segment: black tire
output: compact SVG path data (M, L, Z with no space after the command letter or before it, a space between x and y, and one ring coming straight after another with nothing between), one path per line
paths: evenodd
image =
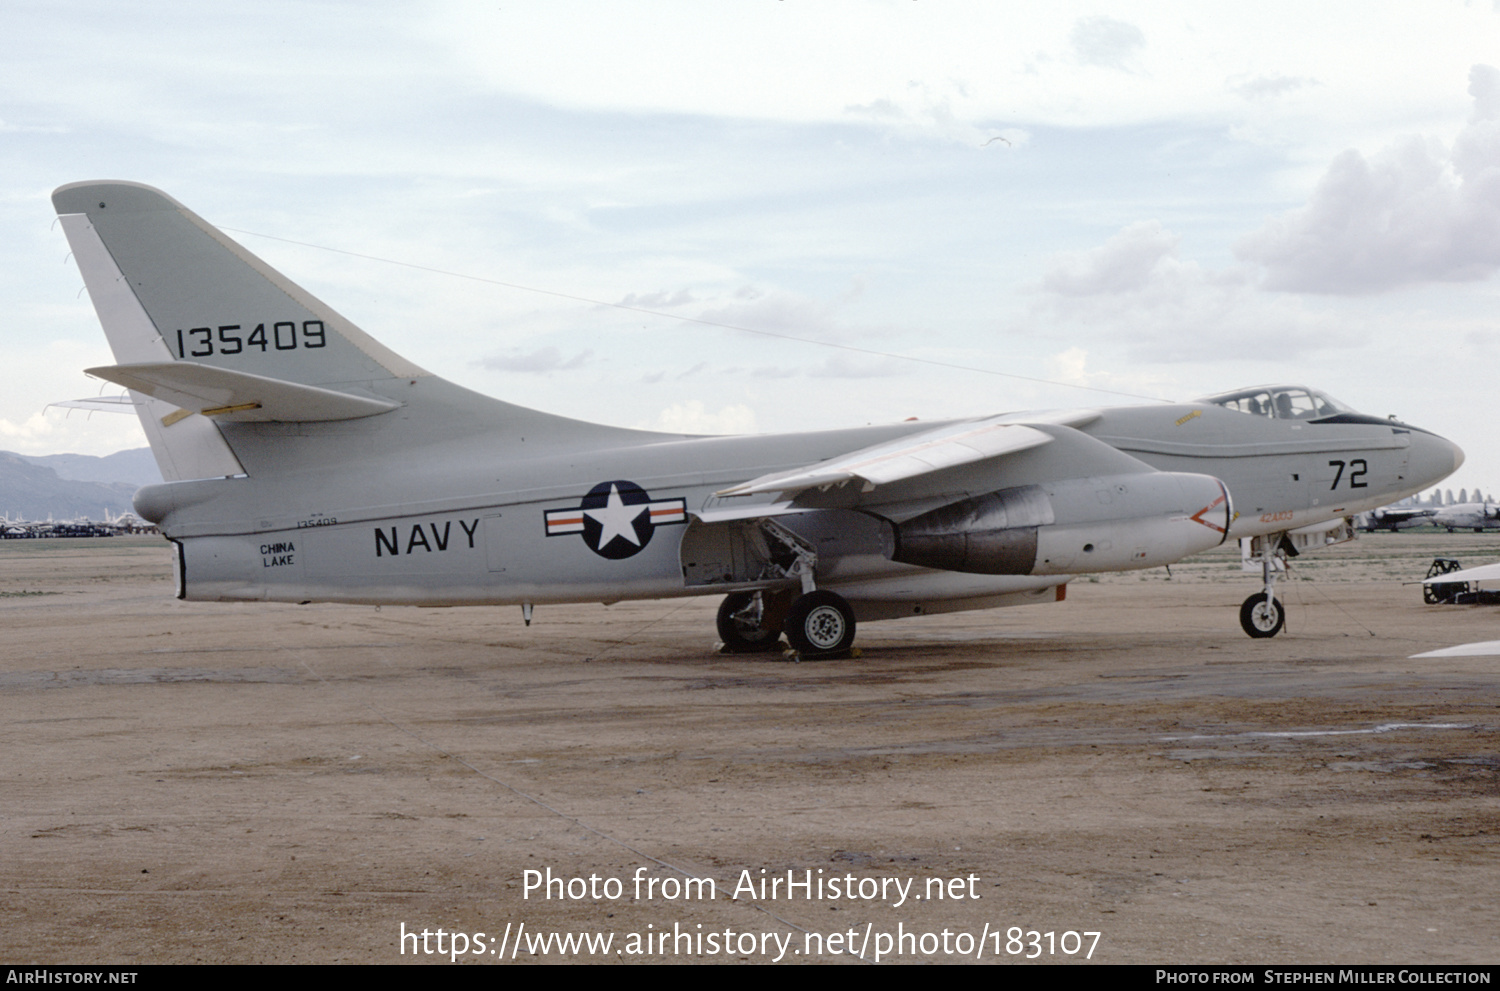
M785 632L793 648L803 655L822 655L843 653L849 650L855 638L855 618L851 606L843 597L827 590L815 590L799 597L793 604L785 622Z
M755 624L750 617L741 615L754 601L755 593L740 592L728 595L722 602L717 615L717 631L726 648L730 651L747 653L772 651L779 648L782 632L774 627L768 628Z
M1240 612L1240 621L1243 629L1251 638L1270 638L1278 634L1283 628L1285 620L1284 610L1280 601L1263 592L1252 595L1243 602Z

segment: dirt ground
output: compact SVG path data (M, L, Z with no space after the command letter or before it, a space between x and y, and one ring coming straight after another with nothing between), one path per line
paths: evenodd
M1304 559L1288 585L1289 631L1272 641L1251 641L1238 629L1237 606L1258 584L1224 551L1158 571L1075 580L1064 603L865 625L857 659L802 664L713 653L714 599L542 608L526 629L517 610L201 604L173 600L169 556L160 538L0 542L0 733L0 958L12 963L446 962L459 932L469 960L734 961L875 959L946 962L1024 960L1126 963L1495 963L1500 955L1500 657L1407 659L1421 650L1500 637L1497 608L1426 606L1414 585L1435 555L1472 565L1500 559L1500 537L1378 533ZM532 954L552 932L610 935L610 947ZM529 870L565 883L527 891ZM762 896L736 884L781 880Z

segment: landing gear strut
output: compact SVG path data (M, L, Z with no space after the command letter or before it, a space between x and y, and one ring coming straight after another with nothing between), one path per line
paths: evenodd
M1246 634L1253 638L1271 638L1283 630L1285 622L1285 614L1282 604L1275 598L1274 588L1277 577L1277 559L1285 560L1288 551L1283 545L1285 535L1278 534L1254 539L1259 545L1258 556L1261 560L1264 590L1248 597L1242 604L1240 611L1240 622ZM1295 547L1289 550L1295 555Z
M805 658L847 655L854 640L856 623L852 605L839 594L815 587L816 549L800 535L770 518L758 522L771 554L768 569L761 577L796 583L800 588L783 584L778 587L729 594L720 606L716 625L725 652L744 653L778 650L783 631L797 655Z

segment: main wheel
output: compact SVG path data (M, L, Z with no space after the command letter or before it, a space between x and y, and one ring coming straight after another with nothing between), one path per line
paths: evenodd
M760 652L776 650L780 643L781 631L775 624L767 625L763 602L758 601L755 593L739 592L728 595L721 604L717 616L717 631L726 648L733 652Z
M1242 605L1240 612L1240 621L1243 629L1251 638L1266 638L1273 637L1282 630L1285 618L1281 602L1262 591L1247 598Z
M815 590L799 597L793 604L785 622L785 631L793 648L804 654L829 654L847 651L855 638L855 620L852 608L843 597L827 590Z

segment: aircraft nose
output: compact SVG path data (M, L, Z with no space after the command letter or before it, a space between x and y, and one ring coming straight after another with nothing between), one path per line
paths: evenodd
M1415 430L1412 434L1412 442L1408 454L1408 479L1423 486L1437 482L1458 470L1465 461L1464 452L1456 444L1438 435Z

